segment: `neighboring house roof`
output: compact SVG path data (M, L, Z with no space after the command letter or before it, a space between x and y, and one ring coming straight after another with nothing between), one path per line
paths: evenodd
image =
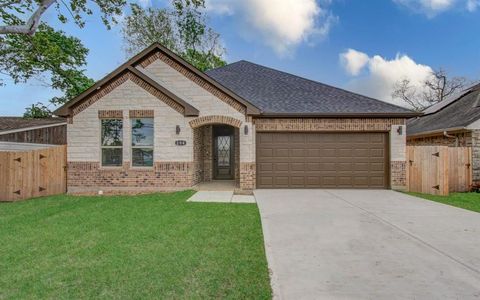
M139 78L145 83L162 93L165 94L180 105L185 109L185 116L198 116L199 112L198 110L183 99L171 93L157 82L137 68L136 67L139 63L153 53L159 51L188 69L217 88L245 106L248 114L257 114L261 111L250 103L234 93L191 65L174 53L156 42L149 47L133 57L106 76L97 82L91 87L58 109L53 113L59 116L70 116L72 107L79 104L90 95L99 90L105 85L117 78L126 72L132 73Z
M467 126L480 119L480 86L478 85L469 89L469 90L454 101L451 101L436 111L432 113L419 117L408 120L407 127L407 135L417 135L452 130L461 130L466 128Z
M280 71L243 60L220 68L207 71L206 74L261 109L264 115L362 115L418 115L410 110L368 97Z
M6 134L6 133L22 131L52 126L57 126L61 125L66 124L66 120L63 118L52 118L32 119L28 119L21 117L0 117L0 134Z
M457 100L462 96L467 93L473 90L478 89L480 88L480 84L476 84L466 89L463 89L454 93L442 101L428 107L424 110L422 111L424 115L434 113L438 111L444 107Z

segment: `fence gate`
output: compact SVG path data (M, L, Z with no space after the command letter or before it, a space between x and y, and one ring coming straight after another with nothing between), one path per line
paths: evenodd
M437 195L447 195L451 192L459 192L468 191L471 186L471 148L467 147L428 146L427 146L407 146L408 180L408 185L409 191Z
M43 149L23 151L0 151L0 201L15 201L35 197L66 193L66 146L56 146Z

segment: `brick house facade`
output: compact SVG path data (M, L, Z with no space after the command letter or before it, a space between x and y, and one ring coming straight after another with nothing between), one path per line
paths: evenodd
M382 132L388 135L388 155L384 153L388 167L389 188L404 189L406 184L405 131L406 119L412 112L402 112L375 114L353 114L310 117L306 114L293 117L263 117L262 110L187 64L175 55L159 45L154 45L141 53L100 81L90 89L58 110L55 113L68 118L67 132L68 192L124 191L160 191L190 188L201 182L211 181L220 175L215 132L220 126L232 134L228 142L230 158L226 160L228 165L233 165L232 170L222 169L235 182L240 190L251 190L256 188L257 167L256 162L256 136L257 132L354 132ZM153 144L149 145L153 162L147 166L134 166L134 157L139 151L135 150L135 120L146 118L152 119ZM121 145L116 145L104 151L102 141L103 137L102 120L116 120L121 124L120 137ZM122 159L116 166L103 165L104 155L113 152Z

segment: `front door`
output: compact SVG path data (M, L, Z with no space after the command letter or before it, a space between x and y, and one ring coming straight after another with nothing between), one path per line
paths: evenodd
M214 166L214 179L230 180L234 178L233 173L234 155L234 128L229 126L214 126L213 130L214 146L213 152Z

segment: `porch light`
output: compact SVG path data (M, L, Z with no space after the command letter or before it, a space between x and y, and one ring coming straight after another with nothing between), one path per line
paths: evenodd
M179 135L181 131L180 126L181 125L176 125L176 134Z
M248 135L248 125L245 125L244 128L244 134L247 135Z
M401 127L400 125L397 129L397 133L400 135L402 135L403 129L402 125Z

